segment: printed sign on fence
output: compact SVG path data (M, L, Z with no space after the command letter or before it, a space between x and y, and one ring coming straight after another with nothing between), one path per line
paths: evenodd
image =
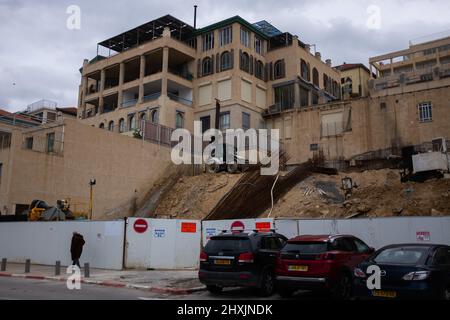
M420 231L416 232L416 237L417 241L430 241L431 239L431 233L428 231Z
M196 223L186 222L182 222L181 225L181 232L184 233L196 233L197 229L197 225Z
M153 233L155 238L164 238L166 234L166 230L164 229L154 229L154 232Z

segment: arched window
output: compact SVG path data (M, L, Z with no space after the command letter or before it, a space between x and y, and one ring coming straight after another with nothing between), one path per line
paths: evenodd
M130 131L136 129L136 118L134 114L132 115L130 115L128 121L128 127Z
M108 125L108 130L110 131L114 131L114 121L110 121Z
M279 60L275 62L274 67L274 78L277 79L283 78L285 75L284 61L283 60Z
M327 75L325 73L323 76L323 89L327 91L328 91L329 81L329 79Z
M122 117L119 121L119 132L121 133L125 132L125 121Z
M313 73L312 71L313 77L313 84L317 87L319 87L320 86L319 81L319 74L317 69L315 68L313 68Z
M249 72L250 70L250 58L248 54L244 52L241 56L241 70L246 71L244 72Z
M333 81L333 94L336 98L338 96L339 92L338 83L335 81Z
M158 122L158 110L156 109L152 111L151 114L151 122L155 124L159 123Z
M301 76L304 80L309 81L310 81L310 73L308 64L302 59L301 62Z
M182 112L177 112L176 115L176 126L177 130L179 128L183 128L184 126L184 116Z
M210 75L212 72L212 61L210 57L207 57L203 59L202 64L202 75Z
M223 53L222 54L220 58L220 70L223 71L227 70L232 68L231 57L231 53L227 51Z
M255 67L255 76L260 79L263 80L264 80L264 64L260 61L258 60Z
M142 130L143 126L143 121L147 120L146 119L146 112L145 114L144 112L140 114L139 117L139 128L141 128Z
M104 129L104 123L101 123L99 126L100 129Z

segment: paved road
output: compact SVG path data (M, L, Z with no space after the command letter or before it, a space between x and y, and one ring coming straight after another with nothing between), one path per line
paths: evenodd
M260 298L255 290L243 289L227 289L218 295L213 295L206 291L198 292L188 295L177 296L173 295L149 292L141 290L121 288L113 288L90 284L81 284L81 290L68 290L66 286L65 282L11 278L0 278L0 300L102 300L155 300L166 299L189 300L204 300L227 299L246 300L253 299L257 300L272 299L281 299L278 295L268 298ZM321 297L307 292L302 292L293 297L295 299L307 300L320 298Z

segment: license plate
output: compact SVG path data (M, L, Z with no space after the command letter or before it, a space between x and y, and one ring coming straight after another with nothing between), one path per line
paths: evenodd
M289 272L290 271L294 271L307 272L308 270L308 266L304 266L302 265L300 266L296 265L292 265L288 267Z
M392 298L396 298L397 297L397 293L394 291L387 291L375 290L371 292L374 297Z
M231 265L231 260L216 260L215 259L214 264L219 265Z

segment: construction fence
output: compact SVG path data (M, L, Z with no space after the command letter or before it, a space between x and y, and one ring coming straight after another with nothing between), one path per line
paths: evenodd
M80 262L89 262L92 267L117 270L124 268L147 269L198 269L200 251L214 235L231 230L249 232L257 230L261 232L272 230L291 238L301 235L349 234L360 238L370 246L378 249L386 245L402 243L421 243L450 244L450 217L394 217L389 218L332 220L296 219L245 219L209 221L141 218L130 218L126 220L108 221L23 222L8 222L0 223L0 258L5 258L13 262L23 262L29 258L33 264L54 265L57 260L63 265L71 265L70 248L72 234L75 230L84 236L86 242Z

